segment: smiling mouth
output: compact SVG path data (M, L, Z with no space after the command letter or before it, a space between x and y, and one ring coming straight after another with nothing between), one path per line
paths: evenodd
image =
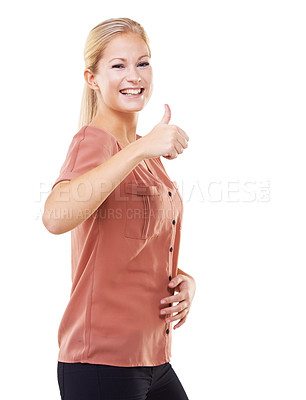
M146 89L142 88L141 88L139 93L133 94L135 93L123 93L120 89L120 93L124 94L122 95L131 96L137 96L141 95L144 91Z

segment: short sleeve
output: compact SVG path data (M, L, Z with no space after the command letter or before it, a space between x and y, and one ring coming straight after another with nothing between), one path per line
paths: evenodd
M66 180L71 180L85 173L98 166L113 156L117 151L116 141L114 137L104 130L89 126L83 126L80 130L72 139L64 162L60 170L59 175L53 185L51 190L53 190L54 186L61 181Z

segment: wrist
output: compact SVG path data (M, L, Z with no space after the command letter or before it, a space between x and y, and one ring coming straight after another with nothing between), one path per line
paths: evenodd
M144 141L143 142L143 137L139 139L138 139L130 144L129 146L132 146L134 153L138 161L140 162L147 158L148 158Z

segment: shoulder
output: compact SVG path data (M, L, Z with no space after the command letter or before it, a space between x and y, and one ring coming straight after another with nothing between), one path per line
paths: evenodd
M72 140L73 146L78 149L87 149L91 151L101 153L99 152L108 151L112 153L117 152L117 144L115 138L108 132L89 125L85 125L74 135Z
M84 141L95 144L103 144L108 145L106 144L112 145L116 144L115 138L108 132L104 130L99 128L99 129L94 126L86 125L85 125L74 135L74 139L77 141Z

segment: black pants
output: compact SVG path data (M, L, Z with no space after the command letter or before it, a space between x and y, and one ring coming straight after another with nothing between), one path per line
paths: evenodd
M69 363L58 361L57 370L58 383L62 400L167 400L188 400L186 393L174 370L169 362L155 366L147 366L125 367L106 365L102 364L76 363Z

